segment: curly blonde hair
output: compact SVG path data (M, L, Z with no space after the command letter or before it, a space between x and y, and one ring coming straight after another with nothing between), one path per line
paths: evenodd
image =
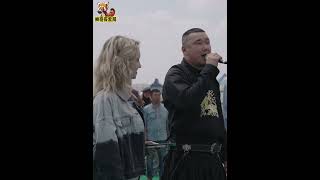
M98 58L96 64L94 71L94 97L99 91L104 90L110 92L112 92L126 88L130 88L131 84L131 76L134 63L133 64L134 60L139 59L140 55L139 46L139 42L133 39L117 35L119 36L114 36L110 38L106 41Z

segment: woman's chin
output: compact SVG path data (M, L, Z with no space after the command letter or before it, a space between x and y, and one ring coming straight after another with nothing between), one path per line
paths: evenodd
M133 75L132 75L131 79L136 79L137 73L137 72Z

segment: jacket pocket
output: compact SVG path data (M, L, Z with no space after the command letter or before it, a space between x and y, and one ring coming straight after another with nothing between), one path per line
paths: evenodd
M117 118L116 117L115 122L116 126L121 127L119 128L124 128L130 126L132 119L132 117L130 116L122 116Z

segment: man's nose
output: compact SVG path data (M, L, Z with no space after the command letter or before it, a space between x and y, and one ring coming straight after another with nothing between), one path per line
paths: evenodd
M211 46L207 44L204 44L203 48L203 52L207 52L207 53L211 52Z

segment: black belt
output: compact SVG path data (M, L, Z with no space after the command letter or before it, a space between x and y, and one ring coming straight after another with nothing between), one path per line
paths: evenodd
M193 151L196 152L204 152L214 154L216 153L217 157L218 156L220 163L221 161L219 153L221 152L222 144L218 143L214 143L211 145L192 144L178 144L169 146L170 151L171 150L180 151L184 152L180 159L178 161L173 169L170 173L170 179L174 179L173 178L177 169L180 165L185 159L188 154Z
M192 151L201 152L206 152L214 154L214 153L221 152L222 144L218 143L213 143L212 145L208 145L194 144L178 144L175 146L170 146L170 150L174 150L186 152Z

